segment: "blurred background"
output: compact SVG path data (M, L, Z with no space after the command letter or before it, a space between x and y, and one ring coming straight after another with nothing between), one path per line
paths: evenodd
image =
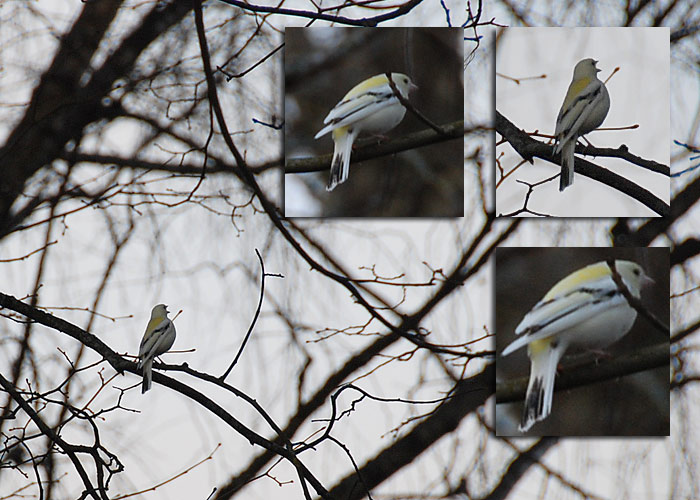
M371 76L389 71L406 73L419 88L410 95L410 102L437 126L463 120L463 30L456 28L395 28L369 29L337 28L286 28L285 33L285 159L315 157L333 153L333 141L329 134L314 141L314 136L323 126L323 119L351 88ZM285 175L285 216L290 217L340 216L377 217L461 217L464 212L464 161L463 134L457 138L445 139L431 145L413 148L397 153L351 164L349 179L329 194L325 189L329 174L328 167L307 173L289 173ZM430 128L408 111L401 124L386 134L390 141ZM377 137L360 136L354 147L377 143Z
M580 268L610 258L630 260L639 263L656 283L642 290L642 302L658 319L667 324L669 320L669 252L667 248L516 248L497 248L496 257L496 348L499 353L516 338L514 331L527 312L559 281ZM669 366L598 383L588 384L574 389L555 391L551 415L545 420L534 425L528 435L575 435L590 436L669 435ZM669 339L638 315L632 330L620 340L604 350L613 357L663 342L669 343ZM508 380L529 375L530 365L526 347L504 357L497 357L498 380ZM523 435L516 429L521 417L523 404L519 402L510 404L498 404L495 409L498 435ZM572 364L596 359L594 354L567 351L560 364L563 370Z

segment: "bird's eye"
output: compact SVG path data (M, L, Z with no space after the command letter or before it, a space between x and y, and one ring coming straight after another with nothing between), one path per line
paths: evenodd
M640 270L638 269L634 269L634 271L633 271L635 275L639 276L640 274Z

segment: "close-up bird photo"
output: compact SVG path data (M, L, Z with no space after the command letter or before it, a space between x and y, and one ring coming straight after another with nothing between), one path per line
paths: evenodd
M287 28L285 32L285 153L284 204L286 217L462 217L464 212L463 123L463 30L448 28L391 28L375 30L360 30L340 28Z
M664 248L622 249L587 248L499 248L496 257L496 291L497 363L498 381L496 413L496 430L498 435L591 435L669 435L669 349L668 320L669 252Z
M536 0L292 0L277 2L227 0L0 0L0 500L239 500L619 500L700 500L700 338L700 2L693 0L568 1Z
M669 30L665 28L507 28L496 35L496 153L495 162L497 215L503 216L538 217L662 217L670 212L670 127Z

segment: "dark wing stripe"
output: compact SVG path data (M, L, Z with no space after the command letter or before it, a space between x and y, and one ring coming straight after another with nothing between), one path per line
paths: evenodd
M546 322L533 325L522 331L521 334L526 336L534 333L556 322L577 311L581 308L591 304L595 305L611 299L616 296L622 295L617 289L613 290L607 289L578 288L566 294L545 302L538 303L533 309L534 311L556 300L561 300L566 297L576 293L587 293L592 296L586 303L579 303L572 307L564 310Z
M574 111L576 104L581 101L586 101L589 106L602 94L602 86L598 86L590 92L580 94L571 104L569 108L569 111L562 116L561 121L563 123L568 114ZM561 131L559 135L565 137L569 134L569 133L580 120L580 116L578 120L574 120L570 127Z
M338 107L343 106L360 98L364 99L367 95L375 97L374 101L369 101L364 105L356 108L342 116L333 119L328 123L334 125L353 116L353 115L362 111L368 107L376 105L392 99L398 102L398 100L393 93L370 91L358 96L356 96L340 103L339 103Z

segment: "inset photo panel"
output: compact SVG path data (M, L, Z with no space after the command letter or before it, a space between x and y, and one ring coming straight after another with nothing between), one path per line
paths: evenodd
M670 212L670 33L668 28L506 28L496 39L496 153L495 157L496 207L498 216L556 217L662 217Z
M285 28L285 149L284 204L286 217L462 217L464 212L463 32L462 28Z
M497 394L495 422L497 436L668 436L670 432L670 341L669 248L498 248L496 254L495 290Z

